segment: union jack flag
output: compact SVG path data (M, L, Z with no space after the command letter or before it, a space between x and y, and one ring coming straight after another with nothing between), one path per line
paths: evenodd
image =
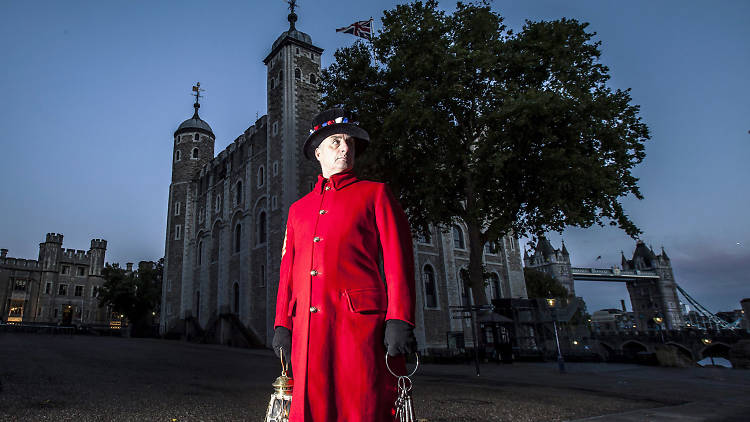
M341 32L350 34L370 40L372 35L372 19L368 20L358 21L346 27L340 28L335 31L337 32Z

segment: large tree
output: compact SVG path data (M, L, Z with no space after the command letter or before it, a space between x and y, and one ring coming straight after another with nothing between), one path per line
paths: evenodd
M111 265L107 264L102 273L105 281L98 293L100 306L109 306L113 312L125 315L134 327L134 336L149 328L152 314L158 312L161 299L161 291L163 267L163 258L157 262L141 261L137 270L133 272L120 268L118 264Z
M322 74L323 106L342 105L356 112L374 141L357 165L363 176L388 182L401 199L413 228L425 234L430 224L445 228L457 221L463 222L468 232L470 255L469 272L475 303L487 303L483 286L482 249L486 242L500 240L504 235L535 236L548 231L560 231L568 225L584 227L607 224L617 225L633 237L640 232L622 209L621 198L630 194L642 198L631 169L645 158L643 145L650 135L627 91L607 87L608 68L600 63L600 43L586 30L587 24L569 19L526 23L517 34L504 27L502 18L485 3L458 4L453 14L439 10L437 1L418 1L384 12L382 30L370 43L360 42L335 52L335 61Z

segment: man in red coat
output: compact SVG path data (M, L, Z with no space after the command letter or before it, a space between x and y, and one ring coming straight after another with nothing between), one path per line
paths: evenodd
M345 109L324 110L313 119L311 132L303 148L304 156L320 161L321 173L313 190L290 206L282 255L273 344L276 354L290 355L295 382L290 415L291 422L370 422L393 421L392 411L396 397L396 378L387 371L385 359L387 349L391 366L404 369L403 355L415 352L414 323L415 289L412 240L407 217L386 184L359 180L353 172L355 154L361 154L369 143L369 134L352 121Z

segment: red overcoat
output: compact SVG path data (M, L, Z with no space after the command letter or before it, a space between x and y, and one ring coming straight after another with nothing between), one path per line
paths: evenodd
M331 176L330 181L320 176L314 190L290 206L282 255L276 310L275 325L289 328L292 332L292 366L294 385L290 421L295 422L371 422L392 421L391 411L396 398L396 379L385 368L384 328L386 319L399 319L414 325L415 292L413 246L408 222L402 209L388 187L381 183L359 180L351 171ZM382 280L379 260L381 253L386 284ZM402 359L397 366L403 368Z

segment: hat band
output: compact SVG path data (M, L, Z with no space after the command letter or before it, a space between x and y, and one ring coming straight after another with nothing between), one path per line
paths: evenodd
M357 122L350 122L348 118L346 117L338 117L338 118L324 122L319 125L315 126L311 129L309 133L311 135L322 128L333 124L344 123L350 123L356 125L360 124Z

